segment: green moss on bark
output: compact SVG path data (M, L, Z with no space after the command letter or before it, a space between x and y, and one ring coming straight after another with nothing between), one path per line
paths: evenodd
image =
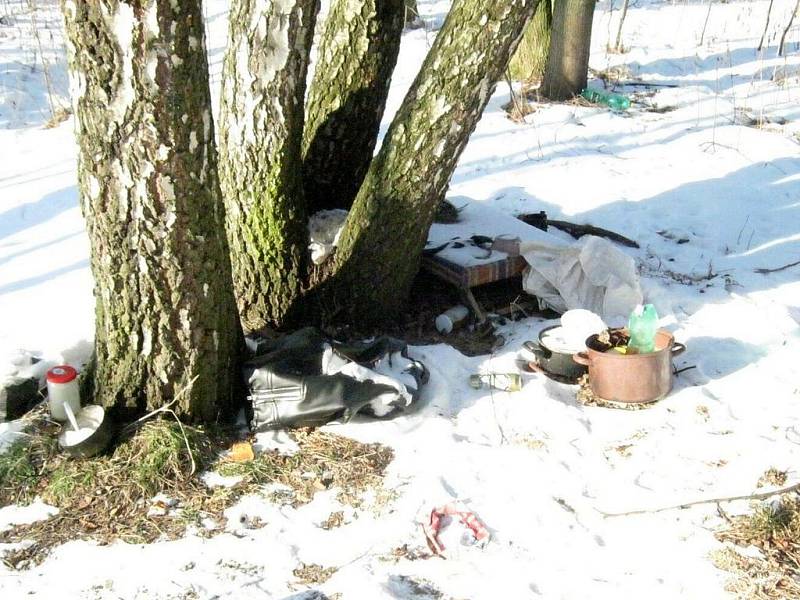
M354 319L379 321L388 318L402 306L419 267L420 257L436 207L443 197L456 164L515 48L538 0L456 0L417 77L406 96L361 187L342 235L336 258L335 273L321 292L327 306Z
M396 63L404 21L404 0L334 0L322 34L306 114L303 169L304 185L310 214L321 209L350 208L371 162L393 70Z
M91 265L95 280L96 334L92 386L97 402L116 409L152 410L179 396L173 408L189 419L211 421L233 409L241 338L231 287L231 276L218 181L208 85L203 16L199 1L143 0L134 4L113 0L63 2L79 151L79 184L81 205L91 244Z
M235 0L231 9L229 43L224 60L220 123L221 179L227 214L227 232L230 246L235 290L240 317L246 329L254 330L269 325L282 325L288 312L300 293L307 249L306 212L301 179L301 145L304 122L304 94L309 52L319 0L260 3L250 0Z

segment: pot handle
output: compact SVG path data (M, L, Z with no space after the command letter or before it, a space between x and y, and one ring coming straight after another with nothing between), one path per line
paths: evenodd
M672 357L675 357L681 354L686 350L686 346L684 344L677 342L676 342L672 344L671 353Z
M580 352L573 355L573 360L577 363L586 366L590 366L591 360L586 352Z
M523 345L526 349L532 353L539 359L548 359L552 356L552 352L546 348L537 343L530 341L526 341Z

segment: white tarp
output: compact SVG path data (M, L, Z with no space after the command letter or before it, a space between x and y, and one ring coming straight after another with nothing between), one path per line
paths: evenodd
M634 260L604 239L593 236L585 236L569 247L558 246L540 242L523 240L520 244L520 252L530 266L522 278L525 291L537 297L541 305L562 313L571 309L583 308L598 314L609 324L624 322L636 305L644 301Z

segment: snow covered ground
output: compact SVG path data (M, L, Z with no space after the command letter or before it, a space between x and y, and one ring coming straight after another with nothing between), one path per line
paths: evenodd
M337 433L390 445L397 453L386 482L399 496L384 515L351 514L342 527L326 531L318 526L338 506L332 494L322 493L303 508L276 507L256 498L245 499L231 514L259 515L267 526L203 539L194 537L146 546L67 543L38 568L17 573L0 566L0 594L4 598L59 596L95 598L300 598L292 570L305 562L339 569L319 590L346 598L723 598L726 574L714 568L707 554L720 546L711 532L722 523L713 504L680 511L610 518L602 514L750 492L768 467L789 471L790 483L800 479L800 387L797 364L800 353L800 266L762 276L754 268L775 268L800 259L800 22L789 32L785 57L777 57L777 41L795 1L775 0L764 52L757 52L768 1L714 3L702 46L698 44L706 14L706 3L641 1L631 6L623 33L626 54L606 54L605 46L615 36L620 3L609 14L609 0L597 3L591 67L599 71L616 67L646 81L668 84L624 115L573 105L542 105L521 124L510 121L500 107L509 100L506 85L500 85L460 161L450 193L479 200L510 213L538 211L619 231L640 241L642 249L630 252L640 265L646 296L688 351L677 359L677 367L697 366L677 376L674 394L648 410L626 411L581 406L573 388L531 375L521 392L486 394L467 387L470 372L512 369L515 352L549 322L532 319L505 327L508 344L491 356L468 358L444 345L416 349L433 373L419 411L386 423L357 422L334 429ZM22 1L6 0L0 10L0 68L0 375L14 371L22 350L52 362L82 363L92 346L93 304L87 240L77 204L72 120L45 130L50 113L40 45L48 66L55 104L69 104L56 3L39 0L35 14ZM422 545L418 514L454 497L465 501L491 529L492 541L483 549L465 549L452 560L385 560L394 547ZM426 28L405 32L384 130L446 14L449 2L418 0ZM225 1L207 2L213 82L217 85L225 38ZM47 515L47 507L0 509L0 526ZM758 128L742 125L741 113L769 123ZM37 18L41 40L31 37L31 15ZM748 509L739 502L729 512Z

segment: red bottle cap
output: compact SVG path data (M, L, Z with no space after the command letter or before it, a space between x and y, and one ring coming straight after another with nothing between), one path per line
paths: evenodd
M54 367L48 371L46 377L48 383L64 384L73 381L77 376L77 371L73 368L67 365L60 365L55 367Z

